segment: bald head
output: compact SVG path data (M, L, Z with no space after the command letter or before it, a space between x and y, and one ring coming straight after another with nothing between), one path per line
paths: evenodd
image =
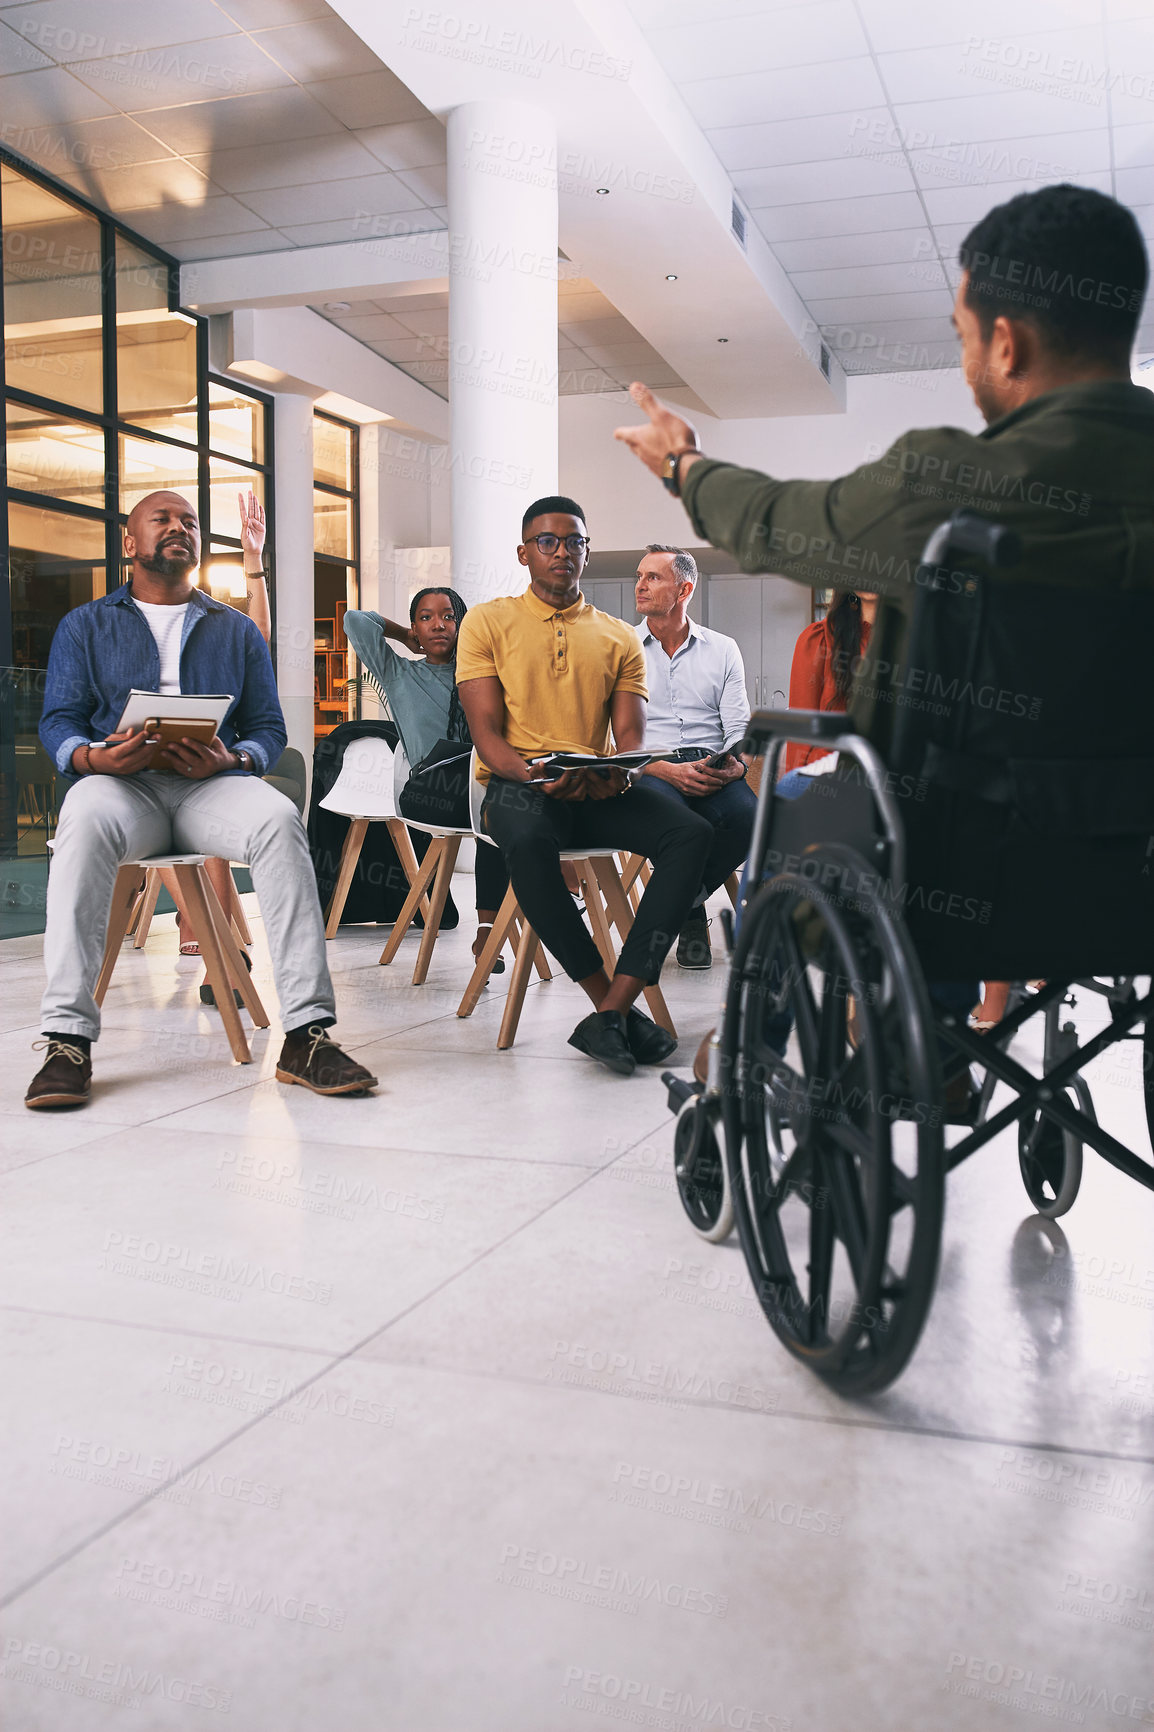
M159 490L148 494L136 504L127 519L124 535L125 554L132 561L134 594L158 584L170 593L176 585L182 593L189 589L188 575L199 564L201 547L200 528L196 510L182 494L169 490Z

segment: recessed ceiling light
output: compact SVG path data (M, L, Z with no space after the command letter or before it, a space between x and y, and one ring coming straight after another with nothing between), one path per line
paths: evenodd
M610 189L606 187L598 187L596 191L597 196L609 196Z
M716 341L720 344L727 344L729 340L727 337L719 337Z
M673 282L678 280L677 274L673 273L667 273L665 279L666 281Z
M340 314L349 313L351 304L346 301L332 301L324 304L325 311L332 313Z

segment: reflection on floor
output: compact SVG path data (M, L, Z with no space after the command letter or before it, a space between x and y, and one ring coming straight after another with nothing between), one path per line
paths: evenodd
M951 1180L940 1288L918 1355L891 1392L850 1407L786 1356L763 1324L736 1245L704 1246L685 1226L670 1181L671 1122L655 1075L605 1076L564 1044L584 1002L565 980L531 987L516 1048L496 1053L501 982L468 1022L453 1015L468 971L468 930L443 936L426 986L407 985L415 938L388 971L376 968L381 933L349 928L332 945L344 1042L382 1076L373 1099L325 1101L272 1080L279 1029L255 1036L253 1067L231 1065L218 1020L196 1002L197 973L163 919L144 953L124 952L109 992L91 1107L63 1118L24 1112L41 981L37 938L4 945L3 1100L5 1486L3 1725L25 1731L234 1726L242 1732L577 1732L594 1724L853 1732L1029 1727L1033 1714L1098 1729L1154 1719L1149 1659L1154 1615L1153 1199L1088 1154L1082 1197L1059 1225L1029 1213L1011 1135L994 1142ZM1099 1117L1145 1155L1140 1048L1124 1046L1091 1074ZM712 1017L718 978L666 969L685 1065ZM257 980L271 1010L276 1001L257 923Z

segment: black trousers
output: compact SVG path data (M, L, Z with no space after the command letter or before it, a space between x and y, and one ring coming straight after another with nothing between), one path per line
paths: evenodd
M467 754L462 759L432 766L424 772L412 774L401 791L397 803L400 816L414 821L467 829L470 824L469 799L470 758ZM498 911L508 888L509 875L500 850L478 841L475 866L476 907L481 910Z
M643 854L654 868L630 932L621 949L616 972L656 983L664 960L701 887L705 863L713 843L712 825L680 802L665 799L640 783L609 800L568 802L551 798L537 788L493 777L482 810L482 825L499 844L521 907L535 931L572 980L585 979L603 967L602 958L563 880L559 858L560 849L609 848Z

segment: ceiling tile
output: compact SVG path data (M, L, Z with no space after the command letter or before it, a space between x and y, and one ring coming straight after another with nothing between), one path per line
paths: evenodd
M383 62L343 20L333 13L307 22L293 23L283 27L259 32L256 38L258 44L295 78L304 83L380 70Z
M117 55L129 58L135 53L174 43L185 43L232 34L236 26L209 0L179 0L179 4L162 5L152 0L43 0L21 8L16 16L16 28L60 63Z
M887 229L908 229L924 222L925 214L919 199L915 193L901 193L861 199L832 199L805 205L781 206L759 211L754 220L771 245L780 240L806 239Z
M938 316L949 317L953 303L953 295L944 286L897 294L875 295L851 295L835 298L813 298L807 303L816 323L866 323Z
M781 265L790 273L903 262L925 262L937 255L931 230L924 227L853 235L840 235L814 239L778 242L773 249Z
M646 34L650 45L669 76L678 84L689 80L729 76L737 66L749 72L762 72L866 54L869 50L851 0L810 0L809 4L771 13L756 13L715 21L657 27Z
M1110 140L1106 128L1070 134L963 143L933 150L911 150L910 158L919 185L926 191L966 185L1000 185L1005 182L1051 184L1110 169Z
M443 361L447 358L434 347L413 336L406 336L398 339L375 340L373 344L375 351L396 364L406 364L422 360Z
M232 97L247 101L251 93L289 85L289 76L263 53L249 37L240 33L210 41L190 42L108 58L79 60L69 69L89 87L101 93L117 106L135 113L220 97Z
M628 0L629 10L640 27L646 31L664 26L687 24L716 25L718 13L717 0ZM772 13L797 5L797 0L725 0L724 13L726 20L761 13Z
M196 262L222 257L241 256L251 253L294 250L284 236L273 228L257 231L189 240L169 239L165 242L167 250L183 261Z
M251 146L255 139L267 144L341 132L340 122L302 89L294 87L149 112L146 123L148 130L182 153L193 154Z
M1032 183L1020 184L1014 180L998 185L996 192L985 186L968 187L928 192L924 195L927 211L933 223L977 222L992 206L1005 202L1019 191L1037 190ZM1109 173L1079 175L1075 183L1108 193L1111 189Z
M680 87L681 94L700 125L706 128L727 127L834 113L859 108L876 108L886 100L872 61L865 57L830 61L820 66L767 73L743 73L723 78L688 82Z
M190 160L227 192L240 193L268 188L327 181L374 173L378 166L374 158L360 146L352 135L343 132L338 134L245 147L193 155Z
M940 44L967 42L971 36L1004 38L1010 28L1016 32L1044 31L1050 28L1097 24L1100 16L1100 0L1013 0L1012 11L1004 0L968 0L964 10L952 6L927 4L925 0L859 0L865 29L877 53ZM1133 4L1141 4L1141 0L1129 0Z
M397 174L396 178L424 203L430 206L444 206L447 201L447 165L403 171Z
M606 369L620 390L627 390L636 379L654 389L662 389L681 385L685 381L659 356L654 363L631 368L612 368Z
M443 290L420 295L399 295L391 297L376 297L375 304L378 309L396 314L403 318L407 312L437 308L448 308L448 290Z
M735 188L751 211L770 206L809 203L819 199L860 197L915 191L915 182L906 159L898 153L896 160L846 157L806 164L797 164L742 172L733 176Z
M357 129L428 118L428 111L390 70L384 70L308 83L305 87L348 128Z
M615 316L615 310L607 298L598 292L568 293L559 287L558 302L560 320L564 323L576 323Z
M590 343L604 344L630 340L636 337L635 329L626 319L618 315L575 323L569 320L567 313L563 311L559 324L560 331L571 340L583 347Z
M377 342L404 338L410 334L397 318L374 310L364 314L358 314L353 311L346 313L329 313L322 307L315 309L358 340Z
M931 255L923 259L901 263L795 272L791 280L798 293L807 301L855 295L882 295L906 293L918 290L945 288L947 283L943 268L936 255Z
M1154 19L1148 5L1142 15L1110 25L1108 34L1110 66L1109 89L1110 111L1115 125L1140 124L1150 118L1154 99Z
M400 335L416 335L422 337L444 338L448 335L449 325L449 308L445 307L410 309L391 315L401 327Z
M397 171L445 163L447 149L445 128L437 119L431 118L390 125L370 127L357 132L358 139L384 166Z
M117 168L133 163L171 159L172 153L127 116L111 115L94 120L37 127L17 127L6 125L0 131L0 142L59 177L89 169L103 170Z
M244 29L254 30L328 16L331 12L327 0L218 0L219 8Z
M236 200L222 195L209 198L199 205L165 205L141 209L133 213L132 226L147 238L166 246L170 240L242 233L261 229L260 218Z
M91 169L59 177L66 184L114 214L142 207L169 204L199 206L212 196L213 190L206 178L189 164L175 157L167 160L103 170Z
M110 114L112 109L109 103L61 67L50 67L45 69L9 75L0 86L5 139L13 127L53 127L62 123L85 120Z
M1115 164L1120 168L1138 166L1154 161L1154 118L1144 124L1116 126L1113 130Z
M598 394L603 391L618 391L622 388L607 372L598 368L574 368L559 370L558 385L558 396Z
M359 215L376 216L407 212L418 208L420 201L396 176L382 170L374 174L315 184L263 189L246 194L245 202L263 218L275 226L352 219Z
M54 64L52 57L34 45L34 41L19 33L6 22L0 25L0 76L46 67Z
M1008 35L1004 28L991 35L967 31L959 33L964 39L939 47L908 48L879 55L880 72L892 103L921 102L1008 90L1042 91L1068 104L1078 100L1078 90L1087 88L1086 79L1105 65L1104 40L1100 27Z
M1140 166L1117 169L1115 177L1117 199L1130 206L1142 206L1154 201L1154 163Z
M889 344L899 340L910 342L952 341L956 352L959 345L957 335L947 316L929 318L912 318L889 321L877 320L866 323L850 321L823 324L821 328L824 338L836 348L857 347L863 350L882 342Z
M932 102L916 101L893 105L902 138L921 147L943 146L956 142L1019 138L1102 128L1104 115L1101 105L1092 106L1064 100L1054 95L1028 90L1008 90Z
M662 358L652 346L635 334L635 341L604 345L596 344L585 345L583 352L597 366L609 369L619 369L625 367L664 364Z
M776 121L752 125L719 127L708 132L709 140L723 164L730 172L827 159L843 155L857 143L875 137L884 140L894 135L893 123L888 107L826 115L791 121Z
M363 218L354 217L341 220L289 226L286 222L279 224L283 233L298 245L307 246L365 239L366 228ZM384 228L389 236L400 236L430 232L444 228L447 224L439 214L422 207L410 215L398 214L380 218L373 228L374 239L386 238L379 232Z

